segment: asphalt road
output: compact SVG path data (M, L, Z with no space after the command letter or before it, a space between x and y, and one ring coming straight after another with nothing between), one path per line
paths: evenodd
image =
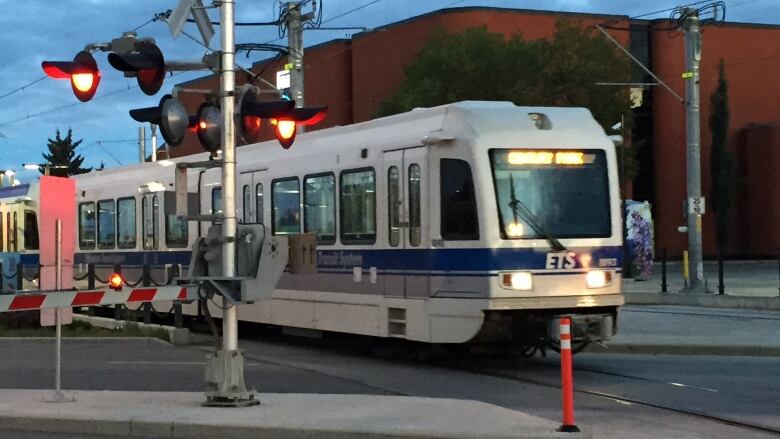
M730 416L733 422L751 424L780 431L780 386L774 375L780 368L780 358L690 357L587 354L575 356L576 414L577 423L598 437L615 438L683 437L688 438L753 438L776 437L772 432L730 424L712 418ZM465 357L423 362L369 356L353 349L285 338L273 338L269 341L241 340L240 346L246 353L246 382L262 392L389 394L474 399L553 419L560 419L560 396L557 358L522 360ZM202 391L203 363L208 347L177 348L160 342L115 339L101 342L66 341L63 356L63 385L65 389L152 390ZM53 383L53 344L49 341L20 341L0 340L4 360L0 364L0 388L50 388ZM0 437L39 438L35 436L5 436L0 430ZM67 436L44 436L53 439L72 439Z
M4 430L0 429L0 437L4 439L116 439L116 436L92 435L53 433L31 432ZM155 438L150 437L146 438L136 438L139 439L165 439L163 438Z

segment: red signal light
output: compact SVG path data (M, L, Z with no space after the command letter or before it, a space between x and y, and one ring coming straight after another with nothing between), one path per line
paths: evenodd
M101 76L95 60L89 52L85 51L81 51L75 56L73 61L46 61L42 62L42 67L47 76L57 79L70 79L73 92L78 99L83 102L89 101L95 94L100 81Z
M296 120L278 119L273 118L270 122L275 126L275 134L277 139L283 148L288 149L291 147L294 141L297 130Z
M109 277L109 281L108 283L110 288L116 291L120 291L122 289L123 281L121 274L115 273L114 273Z

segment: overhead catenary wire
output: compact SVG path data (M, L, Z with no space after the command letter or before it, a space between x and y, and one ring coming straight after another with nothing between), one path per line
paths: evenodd
M27 88L40 82L47 78L47 76L45 75L41 77L16 89L13 90L2 95L0 95L0 99L10 96L18 92L23 91Z

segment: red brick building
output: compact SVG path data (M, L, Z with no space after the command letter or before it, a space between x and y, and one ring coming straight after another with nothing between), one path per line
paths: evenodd
M304 62L306 104L329 106L328 118L317 129L369 120L374 115L380 103L392 95L404 78L404 70L436 29L456 33L472 27L486 27L488 31L509 36L520 33L527 39L548 38L554 33L556 20L564 18L589 26L608 22L613 36L645 63L680 95L684 95L684 44L682 34L671 29L669 20L631 20L626 16L583 14L477 7L442 10L385 26L378 30L357 34L350 39L335 40L307 48ZM710 133L708 125L709 97L716 86L719 60L724 58L729 88L731 118L728 143L737 156L742 179L735 210L728 255L750 257L775 255L780 247L780 172L780 111L780 56L775 48L780 47L780 26L727 23L703 28L701 75L702 191L708 197L710 184L709 167ZM635 110L636 128L632 138L649 140L637 153L641 167L633 183L633 199L651 201L656 222L656 249L666 248L669 255L677 255L687 247L687 237L676 229L685 223L682 213L686 190L685 167L685 106L663 87L649 87L644 93L644 104ZM710 257L717 251L712 209L704 217L704 253ZM285 61L265 61L254 64L253 70L272 82ZM189 134L183 144L173 149L172 155L179 156L202 151L195 136ZM196 88L218 87L218 77L212 76L180 85ZM202 96L181 94L181 99L192 113L202 101ZM247 75L237 74L237 83L247 81ZM651 78L637 75L639 81L652 82Z

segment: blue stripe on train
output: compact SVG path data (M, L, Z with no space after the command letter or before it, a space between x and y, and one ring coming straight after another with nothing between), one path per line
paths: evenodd
M547 268L549 250L500 248L477 248L473 249L412 249L352 250L318 250L318 266L325 271L351 270L354 266L375 267L380 270L395 271L463 271L542 270ZM75 253L75 264L93 263L103 266L118 264L125 266L141 266L145 264L160 266L167 264L189 264L190 251L149 252L145 251L129 251L125 252L103 252ZM581 255L590 255L590 266L595 267L604 266L617 268L621 267L622 253L620 245L608 247L578 248L568 249L576 255L573 259L575 266L562 265L568 263L554 257L554 262L563 264L555 268L578 269L583 268ZM22 265L38 265L38 254L20 254Z

